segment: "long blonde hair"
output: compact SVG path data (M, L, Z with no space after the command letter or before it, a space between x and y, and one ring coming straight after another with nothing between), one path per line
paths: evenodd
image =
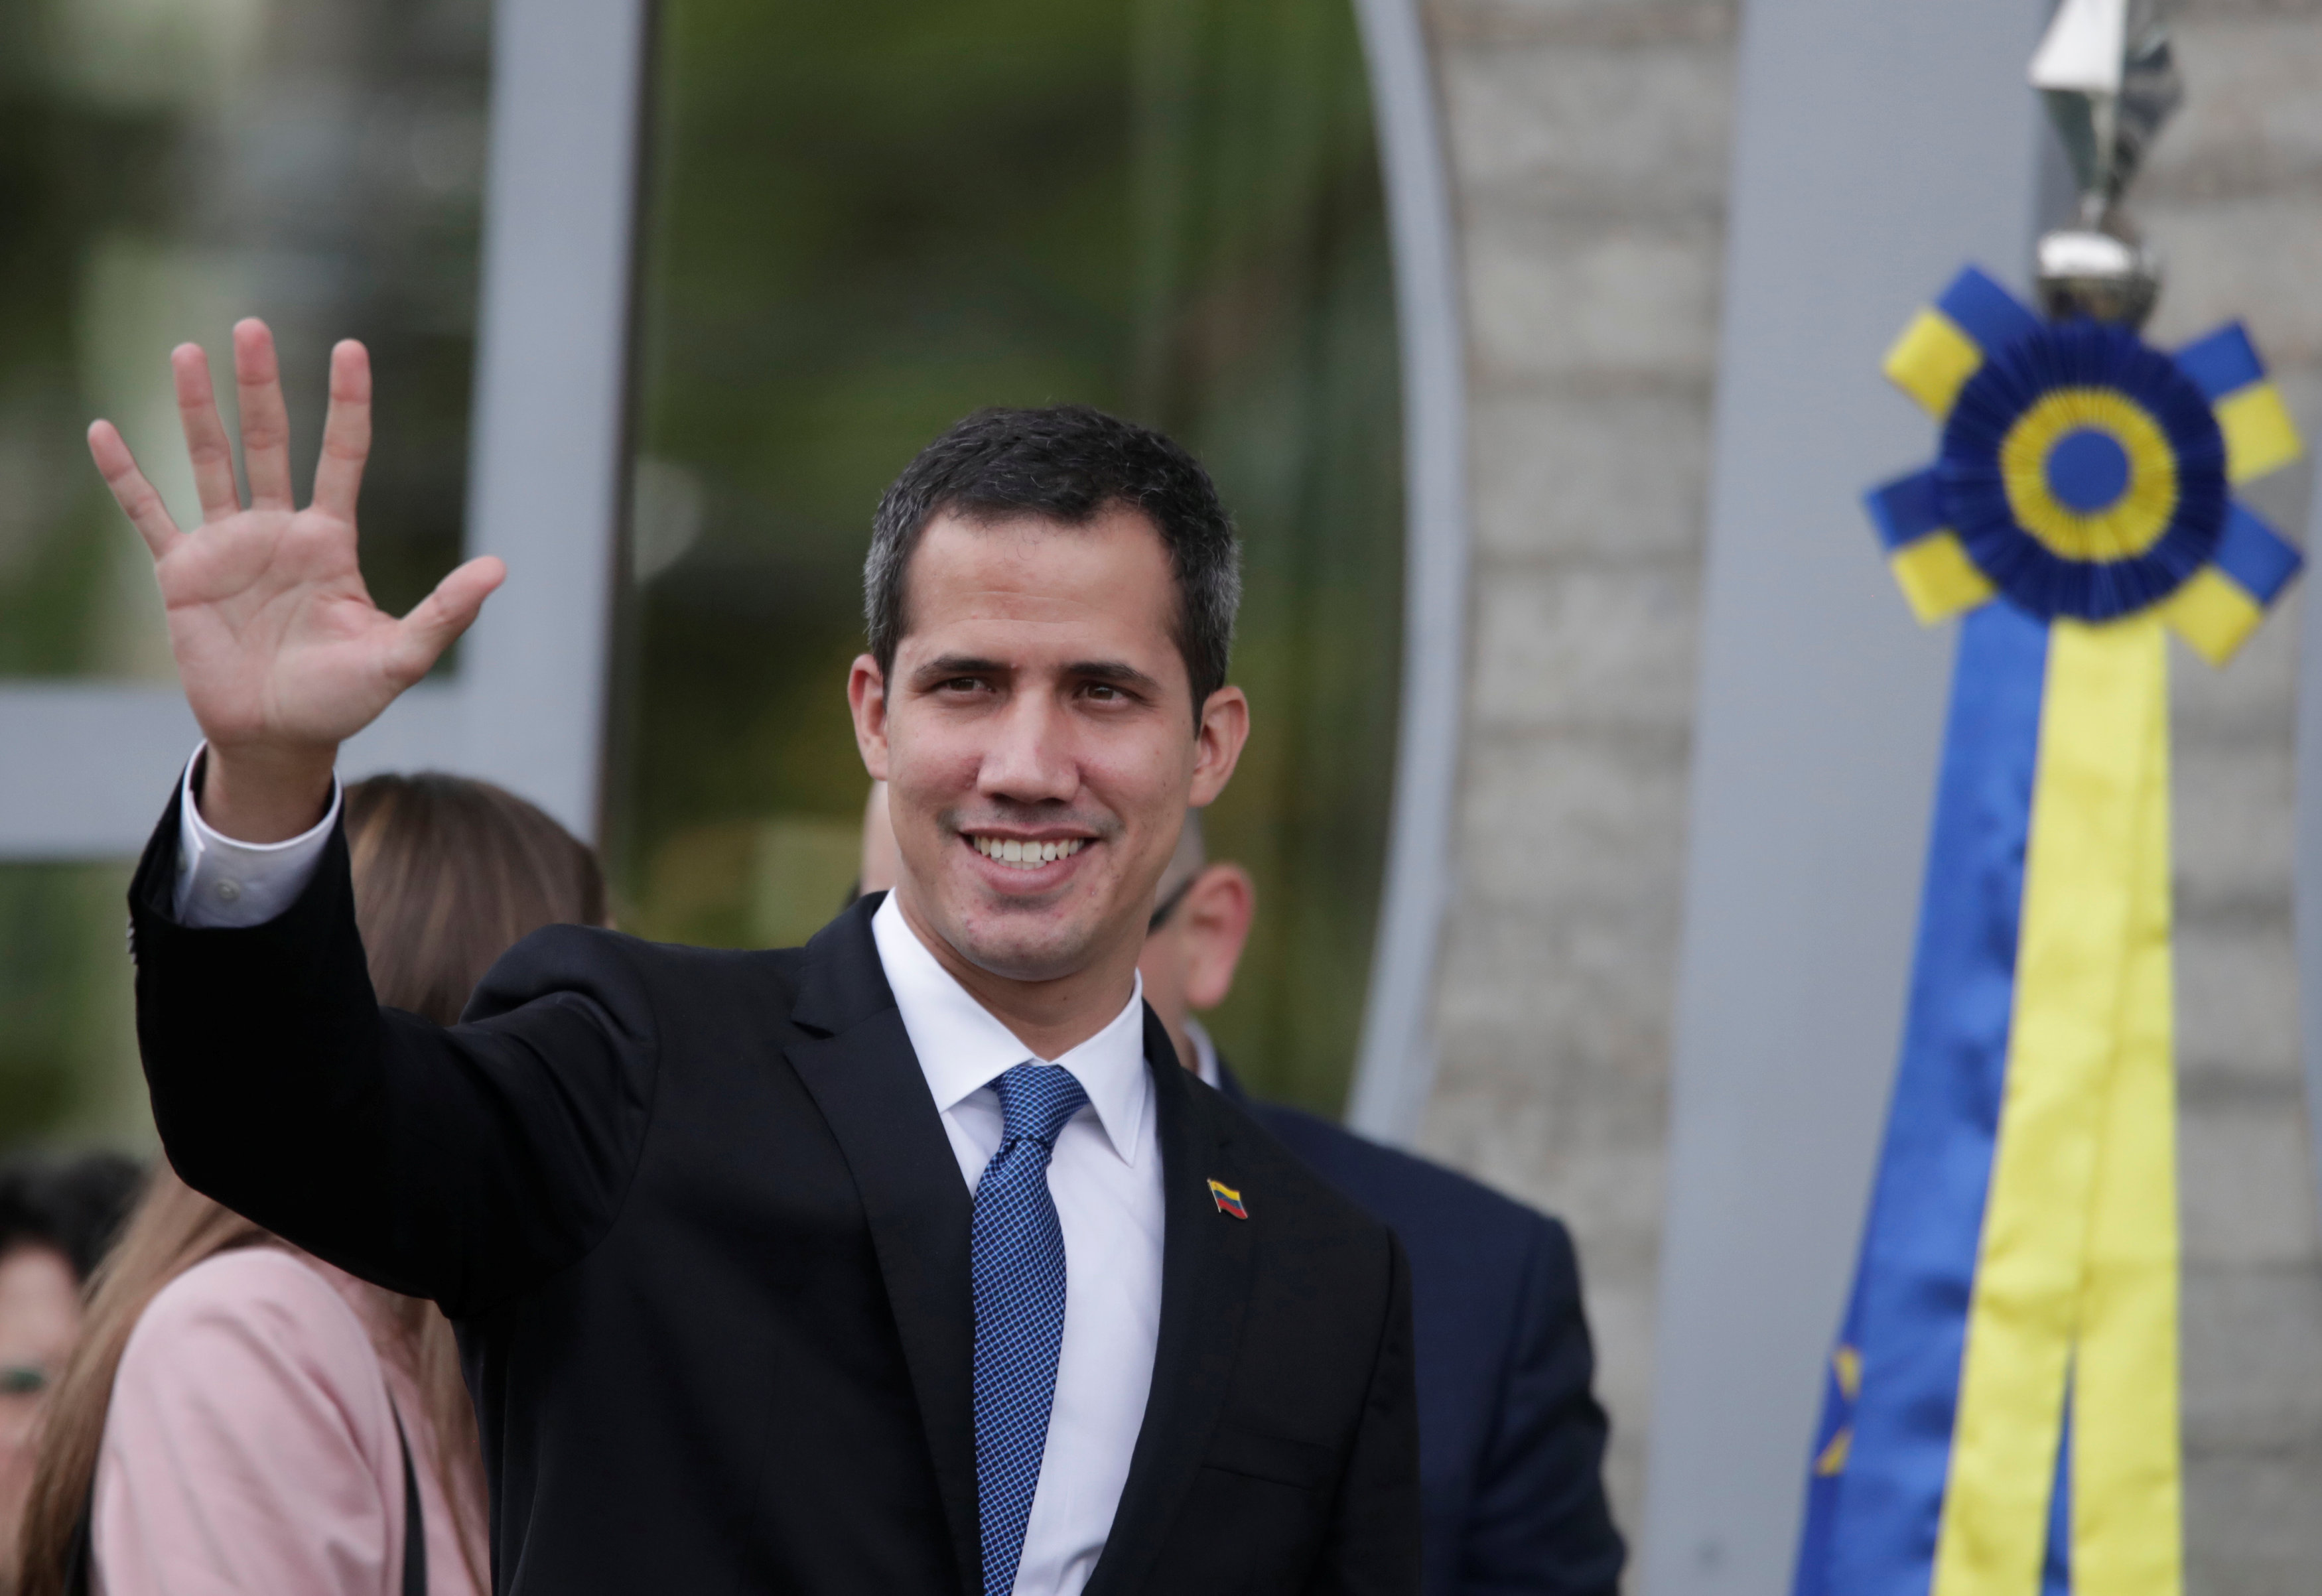
M344 791L357 919L379 1001L450 1025L489 965L514 942L548 924L605 922L606 888L593 854L543 812L498 788L458 777L374 777ZM273 1236L191 1189L164 1163L159 1164L115 1247L91 1278L82 1333L47 1409L23 1537L22 1596L65 1596L78 1526L88 1507L115 1374L135 1323L161 1288L202 1261L233 1248L274 1243ZM488 1584L482 1473L477 1427L450 1324L432 1303L402 1297L394 1316L435 1438L432 1461L453 1509L458 1540L475 1584Z

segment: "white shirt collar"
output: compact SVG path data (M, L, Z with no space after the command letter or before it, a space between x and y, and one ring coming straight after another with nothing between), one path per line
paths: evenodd
M1187 1033L1195 1051L1195 1072L1203 1083L1216 1090L1223 1090L1218 1052L1213 1041L1198 1020L1188 1015L1184 1023Z
M1081 1084L1116 1154L1134 1166L1150 1090L1143 1044L1142 976L1136 977L1127 1006L1102 1030L1054 1061L1041 1060L941 966L905 919L891 891L873 916L872 930L890 989L939 1112L947 1114L964 1099L1019 1063L1053 1063L1069 1071Z

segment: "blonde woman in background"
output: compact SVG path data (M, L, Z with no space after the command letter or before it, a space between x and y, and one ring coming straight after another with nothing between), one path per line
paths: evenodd
M93 1285L84 1331L48 1415L23 1539L23 1596L478 1596L490 1588L477 1429L450 1326L434 1304L382 1290L292 1247L186 1186L164 1163ZM345 823L359 923L379 1001L451 1025L489 966L513 943L551 923L606 921L605 887L592 853L541 811L494 787L453 777L376 778L345 789Z

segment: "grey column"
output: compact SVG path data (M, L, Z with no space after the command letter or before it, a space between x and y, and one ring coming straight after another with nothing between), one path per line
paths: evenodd
M1970 259L2022 287L2028 260L2040 129L2025 71L2044 11L2039 1L1749 0L1740 47L1737 143L1717 399L1702 661L1675 1045L1670 1160L1643 1556L1643 1587L1654 1596L1770 1596L1787 1589L1824 1360L1842 1311L1895 1065L1952 652L1951 629L1922 633L1893 588L1858 501L1863 488L1926 460L1935 442L1932 423L1879 377L1879 357L1908 316Z
M626 472L623 444L639 124L648 9L644 0L497 0L494 49L493 116L470 518L471 551L502 556L510 576L464 645L461 671L465 716L462 769L524 792L586 839L597 832L614 563Z
M2322 1126L2322 616L2309 613L2301 617L2301 650L2295 735L2296 807L2294 916L2303 1058L2309 1125ZM2322 550L2322 493L2315 494L2303 544L2310 564L2300 580L2309 584L2317 579L2312 563ZM2316 1160L2309 1146L2309 1165L2317 1181L2317 1201L2322 1201L2322 1160ZM2304 599L2310 613L2313 600Z

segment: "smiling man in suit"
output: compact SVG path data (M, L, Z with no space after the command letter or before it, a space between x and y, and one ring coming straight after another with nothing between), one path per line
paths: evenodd
M800 950L745 954L653 946L595 928L553 928L507 954L452 1029L377 1006L366 979L333 772L336 749L425 672L502 578L496 561L471 561L399 622L371 606L355 564L354 496L369 440L369 366L358 344L337 348L313 505L294 509L275 355L261 324L234 332L250 506L244 510L199 350L173 357L204 524L181 534L107 424L90 434L99 468L154 554L182 684L206 736L132 883L141 1041L163 1143L186 1180L288 1239L380 1285L439 1300L458 1324L491 1481L495 1585L510 1591L1275 1592L1415 1591L1418 1501L1407 1266L1393 1236L1184 1071L1141 995L1137 957L1184 813L1223 789L1244 743L1248 707L1224 678L1239 580L1233 532L1201 467L1159 435L1083 408L982 412L912 461L879 506L865 579L870 641L848 689L865 766L889 783L901 869L894 892L862 900Z
M1608 1423L1593 1393L1594 1355L1572 1242L1563 1225L1446 1168L1379 1145L1316 1116L1249 1098L1195 1016L1228 999L1257 906L1255 882L1239 864L1208 860L1200 814L1191 814L1161 881L1139 965L1143 989L1184 1066L1242 1107L1341 1192L1392 1227L1408 1253L1412 1281L1425 1596L1614 1596L1625 1560L1625 1545L1612 1519L1600 1472ZM874 784L865 808L860 882L867 891L891 888L900 867L883 785Z

